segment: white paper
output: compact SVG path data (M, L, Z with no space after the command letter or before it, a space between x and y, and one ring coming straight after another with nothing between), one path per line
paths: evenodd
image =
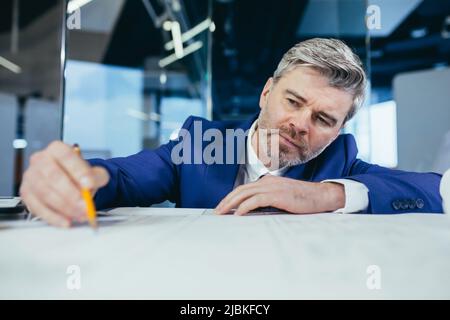
M444 174L441 180L440 187L440 191L441 197L443 201L443 206L444 212L448 215L450 215L450 169L448 169Z
M10 298L17 299L226 299L342 299L346 298L361 299L450 299L450 220L445 215L433 214L372 215L350 215L332 214L292 215L288 214L241 216L228 215L219 216L205 209L122 208L111 211L110 216L99 219L100 229L95 233L86 224L67 230L40 225L23 228L0 223L0 299ZM66 284L70 279L69 266L78 266L81 272L81 289L70 290ZM380 269L381 289L370 289L372 265Z

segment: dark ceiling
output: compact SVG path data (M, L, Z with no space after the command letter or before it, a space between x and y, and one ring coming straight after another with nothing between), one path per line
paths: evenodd
M112 36L103 62L107 64L115 64L133 67L143 67L145 63L145 58L149 56L158 56L163 55L164 49L161 45L163 42L161 31L155 27L147 12L141 1L132 0L126 2L123 8Z
M295 43L298 24L302 17L307 2L295 0L280 0L276 1L215 1L213 9L213 20L217 27L213 40L212 62L213 68L213 92L214 110L217 115L233 113L240 114L254 112L258 107L259 94L268 77L270 77L284 52Z
M30 23L39 17L57 4L60 0L20 0L19 3L19 25L20 29L24 28ZM12 20L13 0L1 0L0 19L0 33L9 32L11 31Z
M450 0L425 0L402 22L392 34L385 38L374 38L371 42L371 51L374 53L371 60L372 74L372 85L375 87L390 87L392 79L396 74L401 72L431 68L437 64L450 64L450 39L444 39L441 35L445 18L450 15ZM413 38L411 33L416 30L422 30L426 33L422 37Z
M299 36L298 29L304 17L309 1L293 0L186 0L182 2L191 27L207 17L209 3L212 3L212 18L216 26L212 44L212 93L215 117L230 117L255 112L258 107L259 94L266 80L272 74L284 52L297 42L304 39ZM370 69L373 90L385 90L389 93L393 77L400 72L432 68L437 65L448 65L450 61L450 39L444 39L441 34L445 17L450 16L450 0L424 0L408 15L401 22L388 37L372 38L370 42ZM141 0L127 0L116 25L104 58L104 63L136 67L144 67L146 57L167 55L162 47L163 39L161 30L155 27L144 7ZM56 4L57 0L20 0L20 23L21 29ZM11 27L12 0L2 0L0 26L0 32L8 32ZM365 36L339 37L345 41L367 62ZM193 59L184 61L182 67L188 67L195 82L202 75L193 71L198 69L200 59L202 66L206 66L206 57L202 52L195 53L197 64ZM150 0L157 10L162 10L161 0ZM317 19L321 19L321 13L317 12ZM336 37L336 34L320 36ZM413 36L414 30L420 32ZM364 1L362 0L344 0L348 1Z
M259 94L267 78L271 76L284 52L296 43L305 39L298 36L297 29L301 22L308 1L274 1L267 0L263 1L215 1L213 19L218 27L214 34L213 51L213 96L216 115L220 117L254 112L258 107ZM399 24L397 28L388 37L372 38L370 42L371 51L370 67L373 90L383 91L386 99L392 98L391 85L393 77L400 72L430 68L438 64L450 64L450 39L442 39L441 32L445 18L450 14L450 0L425 0ZM353 48L367 66L367 49L365 36L341 37L340 38ZM425 28L426 32L422 37L412 38L411 31ZM329 37L337 37L334 34L320 36ZM316 19L320 19L319 11Z
M306 39L298 36L298 28L301 23L309 1L291 0L248 0L244 1L232 0L212 0L212 17L217 29L213 34L212 59L212 90L214 117L232 117L255 112L258 107L259 94L267 78L271 76L284 52L297 42ZM389 36L380 38L372 38L370 42L371 50L370 68L373 90L381 89L388 92L386 99L390 98L390 88L393 77L400 72L430 68L439 63L446 64L450 63L450 40L441 38L442 25L446 16L450 14L450 0L425 0L407 16ZM108 50L103 62L132 66L143 66L146 56L163 56L161 31L154 27L140 0L128 0L121 14ZM191 26L204 19L208 10L208 0L183 1ZM356 51L367 66L367 48L365 34L357 36L339 36ZM418 29L426 30L425 34L417 38L412 37L411 33ZM160 2L151 0L155 7L161 9ZM320 35L335 38L336 34ZM195 64L187 62L187 66L194 68ZM321 19L321 13L317 12L317 19ZM203 55L200 60L207 60ZM344 0L357 2L361 0Z

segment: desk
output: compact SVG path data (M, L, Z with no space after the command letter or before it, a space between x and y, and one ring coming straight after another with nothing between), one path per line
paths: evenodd
M107 298L166 299L253 299L354 298L359 299L450 298L450 217L446 215L422 214L388 215L343 215L339 214L291 215L217 216L204 209L124 208L111 211L111 216L101 222L98 235L84 225L66 230L49 227L37 222L0 222L0 298L79 299ZM68 267L72 265L80 267L80 290L68 290ZM367 281L373 275L371 265L379 266L381 289L368 290Z

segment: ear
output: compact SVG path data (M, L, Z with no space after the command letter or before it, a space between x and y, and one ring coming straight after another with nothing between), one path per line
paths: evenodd
M273 84L273 79L271 76L267 81L261 93L260 98L259 105L261 109L267 104L268 94L269 94Z

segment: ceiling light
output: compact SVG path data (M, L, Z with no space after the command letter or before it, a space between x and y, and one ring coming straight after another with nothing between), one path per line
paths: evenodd
M210 32L214 32L216 28L216 27L214 23L215 22L211 22L210 26L209 27Z
M0 57L0 65L9 70L17 74L21 73L22 70L20 66L17 65L12 62L1 56Z
M172 25L172 21L168 20L167 20L163 22L163 26L162 24L164 30L167 31L171 31Z
M210 28L211 24L213 23L210 18L208 18L203 21L191 29L187 31L181 35L181 40L183 43L191 39L203 31L209 28ZM167 50L172 50L174 47L174 43L175 42L172 41L165 43L164 48Z
M172 54L160 60L158 64L161 68L163 68L172 63L194 52L199 49L203 46L203 42L199 41L196 41L190 45L185 48L184 47L184 52L183 56L179 58L174 54Z
M180 25L177 21L173 21L171 25L171 30L174 46L175 54L178 59L179 59L184 56L183 51L183 43L181 39L181 32Z
M69 14L79 9L83 6L87 4L93 0L71 0L68 4L67 11Z

